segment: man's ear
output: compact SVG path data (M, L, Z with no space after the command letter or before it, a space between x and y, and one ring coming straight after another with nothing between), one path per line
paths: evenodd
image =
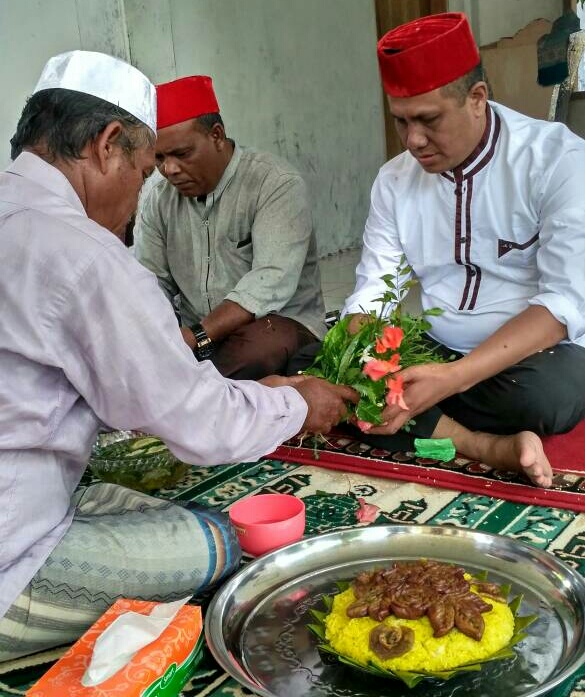
M212 127L209 133L209 136L212 140L217 151L221 151L225 148L226 142L226 137L224 128L220 123L215 123Z
M488 98L488 87L485 81L477 81L470 89L468 93L468 98L471 104L473 112L480 116L481 116L485 113L485 109Z
M113 121L107 125L94 141L93 146L93 153L101 173L105 174L114 160L114 156L119 154L117 151L119 147L117 143L123 132L123 127L119 121Z

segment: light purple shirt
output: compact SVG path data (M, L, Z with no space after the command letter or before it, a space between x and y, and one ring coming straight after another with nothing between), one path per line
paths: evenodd
M74 189L62 173L33 154L23 152L0 178L0 618L22 591L67 530L73 513L70 498L84 471L97 430L103 424L114 429L136 429L161 436L178 458L200 466L257 459L300 430L307 412L307 404L293 387L267 388L253 382L225 380L209 362L198 363L182 339L176 319L153 274L144 268L113 234L88 218Z

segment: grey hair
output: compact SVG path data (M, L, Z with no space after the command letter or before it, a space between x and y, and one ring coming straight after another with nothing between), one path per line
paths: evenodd
M129 157L140 147L154 145L156 136L145 124L122 108L91 95L67 89L55 88L40 91L32 95L27 101L21 115L14 135L11 139L11 156L14 160L24 149L42 146L52 161L59 159L74 160L82 158L82 152L86 145L95 139L112 122L119 121L123 129L116 142Z

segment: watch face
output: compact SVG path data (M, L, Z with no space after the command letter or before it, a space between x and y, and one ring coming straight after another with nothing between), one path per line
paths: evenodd
M203 360L207 359L211 357L213 353L213 344L211 340L205 334L205 338L199 339L197 344L196 351L196 356L199 360Z

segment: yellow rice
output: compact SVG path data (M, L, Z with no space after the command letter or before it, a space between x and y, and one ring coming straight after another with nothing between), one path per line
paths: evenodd
M397 671L424 671L433 672L449 670L484 659L494 654L507 645L514 633L514 616L507 604L495 601L486 596L480 596L494 608L490 611L482 614L485 624L485 630L481 641L477 641L465 635L455 628L442 638L434 638L432 628L426 616L416 620L399 619L392 615L384 620L384 624L410 627L415 633L415 642L413 648L402 656L385 660L378 657L369 647L369 632L380 623L368 617L350 619L346 613L346 608L356 600L353 589L349 588L344 592L335 596L332 609L325 621L327 638L333 648L339 653L363 665L372 663L382 668Z

